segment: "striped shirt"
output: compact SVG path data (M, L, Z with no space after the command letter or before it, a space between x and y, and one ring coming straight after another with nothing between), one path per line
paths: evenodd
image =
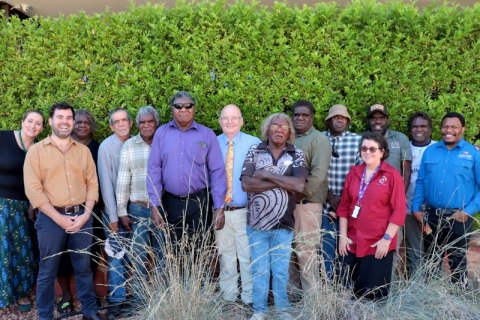
M360 135L347 131L343 132L341 135L335 136L331 135L330 131L325 131L324 133L327 137L332 145L332 149L336 150L338 157L331 156L330 165L328 171L328 185L329 191L336 195L341 196L344 185L345 179L352 166L362 163L359 152L359 147L361 139ZM328 214L332 209L330 205L327 201L323 209L324 214Z
M128 216L127 207L129 200L133 202L148 202L149 200L146 183L147 171L147 166L150 153L150 145L143 140L140 134L138 134L125 142L122 148L120 156L120 163L117 180L116 189L117 211L119 217Z

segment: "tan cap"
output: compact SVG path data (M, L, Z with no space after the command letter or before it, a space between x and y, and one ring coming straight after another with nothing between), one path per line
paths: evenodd
M351 117L348 112L346 106L338 104L334 105L329 109L329 112L325 120L326 121L335 116L339 115L349 119L350 121L351 119Z
M369 119L373 113L377 112L381 112L383 114L387 117L389 116L388 113L387 107L381 104L374 104L368 108L367 115L367 119Z

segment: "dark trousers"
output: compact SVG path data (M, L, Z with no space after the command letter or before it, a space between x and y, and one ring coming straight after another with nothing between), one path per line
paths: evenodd
M358 298L363 297L373 300L376 300L384 298L388 296L389 289L391 278L393 262L393 256L396 251L391 251L382 259L376 259L373 254L360 258L351 253L344 257L339 256L340 264L338 274L342 283L349 288L353 287L354 293Z
M451 272L451 281L454 283L461 281L466 281L467 271L467 261L466 256L469 237L472 227L473 218L469 218L466 222L462 223L441 214L427 211L427 221L433 232L429 235L424 235L425 262L433 262L435 267L440 267L446 251ZM426 267L427 277L431 277L439 268Z
M203 189L203 190L187 197L179 197L169 193L165 192L162 198L163 207L165 211L165 217L172 231L171 235L170 235L173 242L179 242L185 233L190 236L202 235L210 228L212 219L211 203L207 189Z
M78 297L81 303L82 311L83 315L90 316L96 314L98 310L96 303L96 299L90 265L90 247L92 243L92 218L88 221L82 229L76 233L72 234L68 234L50 218L40 211L35 224L37 231L40 254L39 272L37 280L36 299L36 304L39 317L40 320L53 319L53 310L55 298L54 284L60 259L59 253L66 248L72 251L70 255L74 271Z

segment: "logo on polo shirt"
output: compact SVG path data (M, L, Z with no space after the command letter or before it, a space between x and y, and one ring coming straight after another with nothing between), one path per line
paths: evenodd
M381 185L386 185L388 181L386 176L383 176L379 179L378 183Z
M472 155L467 151L462 152L464 153L459 154L458 158L461 159L472 160Z

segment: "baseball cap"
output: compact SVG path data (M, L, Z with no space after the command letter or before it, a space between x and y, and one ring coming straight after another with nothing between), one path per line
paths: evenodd
M370 118L373 113L376 112L380 112L384 114L387 118L389 116L388 113L387 107L381 104L374 104L368 108L367 117L368 118Z

